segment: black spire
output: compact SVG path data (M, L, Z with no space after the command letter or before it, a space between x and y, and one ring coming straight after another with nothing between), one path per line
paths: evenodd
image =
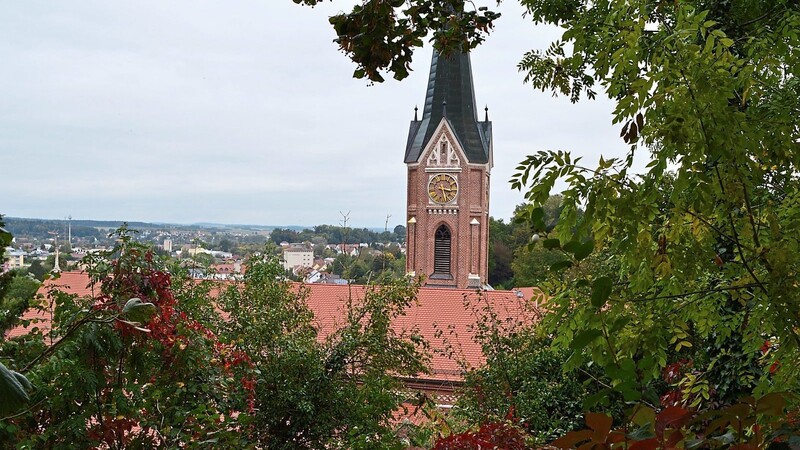
M438 126L443 119L448 121L470 163L489 163L491 122L478 122L469 53L454 53L446 57L434 50L432 60L422 120L413 122L410 129L405 158L406 163L416 162Z

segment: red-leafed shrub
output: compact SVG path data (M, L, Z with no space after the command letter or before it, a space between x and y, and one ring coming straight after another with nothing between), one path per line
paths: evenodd
M532 448L528 445L525 433L518 428L508 423L495 422L481 425L477 430L454 434L444 438L440 438L436 443L432 450L470 450L501 449L514 450Z

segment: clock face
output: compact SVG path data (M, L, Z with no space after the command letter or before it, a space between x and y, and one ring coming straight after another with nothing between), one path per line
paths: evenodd
M455 178L448 174L437 174L430 180L428 190L430 199L434 202L442 204L450 202L454 199L458 191L458 186Z

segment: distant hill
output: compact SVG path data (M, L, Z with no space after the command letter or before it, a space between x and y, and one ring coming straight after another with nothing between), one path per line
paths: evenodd
M129 228L141 231L170 229L175 230L194 230L200 228L210 230L224 231L233 230L256 231L269 231L277 228L290 229L298 231L311 227L296 225L283 226L250 224L226 224L203 222L188 224L181 224L161 222L150 222L111 220L95 220L71 219L72 235L78 237L87 237L104 234L109 230L114 230L126 223ZM8 231L15 235L23 235L41 237L45 237L54 232L63 235L67 233L68 220L64 219L47 219L12 217L6 216L4 220Z
M287 225L225 224L206 222L200 222L189 224L181 224L158 222L128 222L116 220L93 220L71 219L71 232L73 237L105 237L109 231L116 229L126 223L129 228L140 231L156 230L189 231L201 229L211 231L226 232L248 232L271 231L276 229L289 230L299 233L305 230L313 230L320 226ZM57 233L64 237L67 233L68 221L64 219L43 219L33 218L5 217L6 229L14 235L34 237L41 239L52 238L51 233ZM361 228L376 233L384 232L383 228L377 227ZM338 227L322 225L324 227ZM358 230L358 228L351 228L351 230Z

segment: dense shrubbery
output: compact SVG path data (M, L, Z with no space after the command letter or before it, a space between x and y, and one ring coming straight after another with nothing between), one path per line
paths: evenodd
M182 278L174 279L148 249L132 241L128 230L120 229L118 247L88 260L94 296L79 298L59 292L57 278L48 296L55 306L50 332L35 329L25 337L1 343L2 360L21 374L12 388L20 387L31 397L23 406L3 397L4 414L14 413L0 421L0 441L5 445L39 448L125 448L222 447L313 448L328 447L367 448L400 446L390 427L391 414L403 398L398 393L395 375L422 372L426 364L419 347L387 326L414 299L416 286L401 282L369 290L364 299L352 299L343 326L324 341L318 340L312 313L306 308L303 291L282 280L280 264L269 259L251 261L245 280L230 287L217 301L211 294L219 287ZM9 380L2 378L4 393Z

